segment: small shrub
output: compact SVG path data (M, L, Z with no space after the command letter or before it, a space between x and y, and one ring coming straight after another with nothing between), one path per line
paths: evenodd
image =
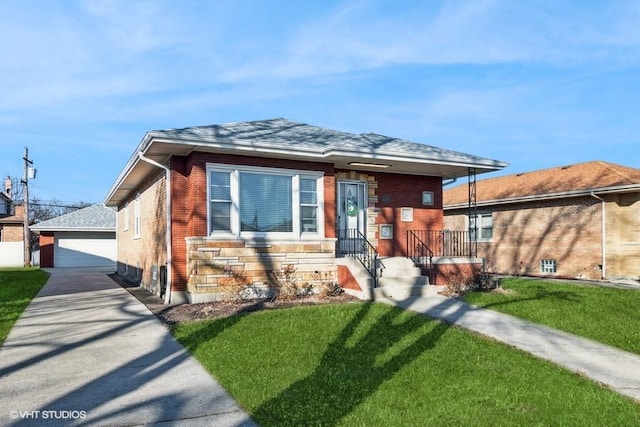
M245 292L242 292L249 286L249 280L243 273L235 271L231 269L224 269L228 277L221 278L218 282L217 292L219 300L223 302L234 303L239 302L245 299Z
M447 289L451 294L460 295L469 288L469 285L473 282L473 278L466 275L461 272L452 272L446 275L446 285Z
M494 276L496 275L490 273L486 271L480 271L474 276L473 283L475 289L480 290L488 290L495 289L499 286L500 280Z
M314 276L314 287L317 294L321 297L326 297L341 295L344 291L340 285L334 280L334 276L329 272L323 272L315 271Z
M343 293L344 291L340 285L335 282L321 282L318 287L318 294L322 297L326 297L337 296Z
M297 270L292 264L288 264L279 270L275 270L270 273L271 285L275 292L273 299L278 299L287 301L296 299L313 293L313 288L311 284L307 283L299 284L296 274Z

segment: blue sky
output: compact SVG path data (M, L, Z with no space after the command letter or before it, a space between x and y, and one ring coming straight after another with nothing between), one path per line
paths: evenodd
M349 132L374 132L509 162L505 174L600 159L640 169L640 3L635 1L405 1L225 1L101 0L93 1L4 0L0 4L0 175L21 176L23 148L27 145L40 175L29 187L36 198L78 202L101 202L146 131L151 130L280 117Z

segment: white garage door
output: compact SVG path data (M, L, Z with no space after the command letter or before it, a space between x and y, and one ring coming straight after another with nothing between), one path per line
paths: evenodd
M116 244L115 233L103 232L55 232L54 267L101 267L106 266L110 267L115 265L116 253Z

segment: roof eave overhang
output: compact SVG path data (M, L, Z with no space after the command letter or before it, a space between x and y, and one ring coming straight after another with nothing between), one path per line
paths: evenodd
M48 227L39 227L36 225L29 227L31 231L38 232L43 232L41 231L50 232L62 232L69 231L92 232L116 232L116 227L103 228L93 227L52 227L54 226Z
M437 176L447 179L467 176L471 167L478 174L496 171L508 166L508 163L483 159L476 161L467 161L463 159L450 159L434 156L409 156L391 152L376 152L361 150L337 149L332 148L323 150L306 147L302 149L275 147L271 145L235 140L206 139L190 140L167 138L156 133L147 133L129 160L111 188L104 202L105 206L117 206L129 197L131 193L141 182L140 176L146 176L154 167L140 160L139 153L161 164L168 164L173 155L185 156L194 151L243 155L258 155L262 157L277 158L305 161L311 161L334 164L337 169L344 169L430 176ZM371 166L364 165L352 166L352 162L371 163ZM136 170L138 178L131 179ZM389 165L381 169L380 165Z
M596 196L611 194L622 194L640 191L640 183L638 184L633 184L587 189L536 195L496 199L476 202L476 207L481 207L510 204L533 202L538 201L580 197L597 195ZM468 202L462 203L450 204L443 207L444 210L452 210L468 208Z

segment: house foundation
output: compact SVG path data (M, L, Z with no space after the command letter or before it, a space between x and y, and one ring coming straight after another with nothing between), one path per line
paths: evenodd
M258 294L271 292L275 275L281 275L286 270L289 279L300 285L318 286L323 283L336 283L338 278L335 260L335 239L325 239L297 241L243 240L221 240L214 237L188 237L187 242L187 262L188 268L187 297L190 303L196 303L220 300L229 289L240 289L248 287Z

